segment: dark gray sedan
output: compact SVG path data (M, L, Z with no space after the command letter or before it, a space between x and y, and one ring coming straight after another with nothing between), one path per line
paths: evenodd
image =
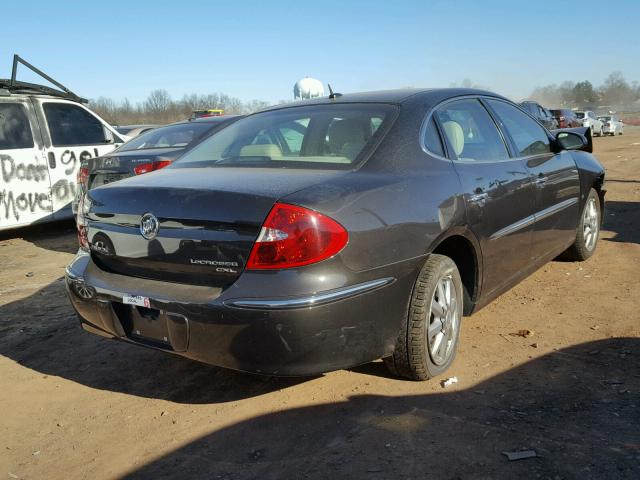
M393 372L410 379L427 379L446 371L455 357L463 315L470 315L560 254L577 261L590 257L596 248L604 204L604 169L591 153L591 140L584 128L552 134L517 105L491 92L463 89L404 90L344 95L281 106L248 116L202 141L166 169L90 190L86 206L86 246L66 269L66 281L70 298L84 328L93 333L151 347L228 368L277 375L316 374L384 358Z

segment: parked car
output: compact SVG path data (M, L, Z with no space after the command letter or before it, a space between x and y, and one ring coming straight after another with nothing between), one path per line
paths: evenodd
M550 111L558 123L558 128L574 128L583 126L582 120L578 119L574 111L567 109L551 109Z
M78 175L78 191L80 197L89 189L132 176L144 174L167 166L188 148L204 137L238 119L238 115L224 117L209 117L192 121L184 121L153 129L127 142L107 155L88 159L83 161Z
M130 139L134 138L137 136L150 130L158 127L159 125L148 124L146 125L128 125L116 126L115 129L122 135L126 135Z
M622 135L624 131L624 125L622 121L615 115L605 115L597 118L603 123L603 134L613 135L617 134Z
M86 244L66 270L66 286L83 328L93 333L151 347L220 366L271 375L308 375L357 365L383 357L394 373L413 379L425 379L444 373L455 357L463 314L468 316L562 253L572 260L583 260L595 253L604 199L604 169L590 152L593 145L581 130L551 133L509 100L489 92L466 89L406 90L332 96L276 107L245 117L200 142L165 169L91 190L88 194Z
M559 127L558 122L549 110L548 110L535 101L525 101L520 104L523 108L537 119L539 120L541 124L549 130L554 130Z
M603 122L599 120L595 113L592 111L576 111L575 114L578 119L582 121L582 126L590 129L592 136L603 136L604 133Z
M76 183L76 196L73 203L73 210L76 215L76 223L79 241L82 242L85 223L82 213L84 196L89 189L111 183L131 176L145 174L166 167L187 149L206 136L237 120L240 116L227 116L225 117L211 117L190 121L180 122L151 130L129 141L109 154L104 156L88 159L83 161L78 171Z
M81 161L106 154L124 142L123 138L105 121L85 106L86 101L37 69L37 73L58 88L16 81L16 68L19 64L31 68L35 68L16 55L11 79L0 80L0 170L2 181L0 185L0 230L65 218L72 217L71 203L75 196L76 175Z

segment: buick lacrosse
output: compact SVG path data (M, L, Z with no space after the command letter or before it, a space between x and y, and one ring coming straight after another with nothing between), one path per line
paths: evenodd
M276 107L245 117L201 142L165 169L90 190L81 213L87 225L83 247L66 271L67 292L85 330L227 368L273 375L308 375L344 368L383 358L394 374L413 379L428 379L445 371L455 358L462 320L557 256L584 261L596 248L604 204L604 169L593 155L590 133L583 128L550 132L517 105L494 93L466 89L404 90L338 95Z

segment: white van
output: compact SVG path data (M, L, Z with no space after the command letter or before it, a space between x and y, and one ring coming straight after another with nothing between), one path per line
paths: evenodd
M75 197L76 175L81 161L86 158L104 155L123 143L126 139L115 131L109 124L82 104L87 102L16 56L14 60L14 69L11 80L0 80L0 230L42 222L72 217L71 204ZM60 91L49 87L16 81L15 74L17 62L24 64L61 89Z

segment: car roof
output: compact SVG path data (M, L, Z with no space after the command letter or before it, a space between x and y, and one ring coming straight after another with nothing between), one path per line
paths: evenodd
M26 91L8 91L8 94L6 94L7 90L4 89L5 94L1 96L8 98L15 97L28 97L39 98L49 100L53 100L66 102L79 103L83 103L76 100L72 98L66 98L61 96L55 95L50 95L41 93L37 93ZM3 89L0 86L0 90L4 90Z
M374 91L343 94L332 98L328 97L321 97L293 102L274 106L261 110L262 112L286 108L312 105L358 103L382 103L403 104L415 101L424 101L431 102L440 101L459 96L470 95L483 95L504 98L497 94L485 90L464 88L405 88L401 89Z

